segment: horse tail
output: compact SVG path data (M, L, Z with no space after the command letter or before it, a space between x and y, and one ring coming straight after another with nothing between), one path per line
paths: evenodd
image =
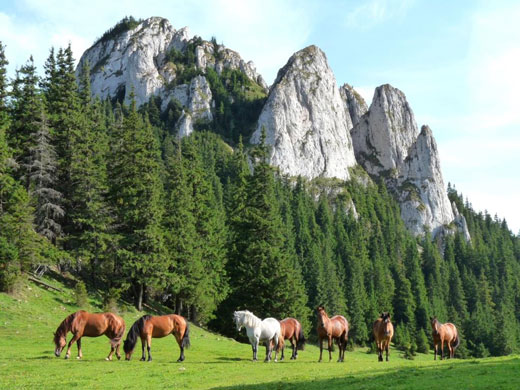
M112 313L107 313L108 318L109 322L109 326L111 329L112 334L113 332L114 337L110 339L111 347L117 347L120 343L125 331L126 327L125 321L120 317Z
M304 350L306 339L305 339L302 326L300 326L299 329L299 331L297 343L297 349L300 350Z
M181 345L182 348L189 348L191 344L190 342L189 333L189 324L187 320L186 322L186 326L182 340Z
M459 334L457 331L456 339L456 343L457 344L453 345L453 348L454 350L459 347L460 343L460 339Z
M127 335L127 339L125 341L125 348L128 348L130 351L134 349L137 342L138 337L143 329L145 322L152 316L148 315L145 315L140 318L134 322ZM126 349L125 352L127 352Z

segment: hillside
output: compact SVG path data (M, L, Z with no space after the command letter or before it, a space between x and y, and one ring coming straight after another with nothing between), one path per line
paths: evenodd
M92 389L115 388L140 389L144 388L225 389L261 389L271 386L282 389L343 389L350 385L354 388L375 389L390 385L396 389L476 388L512 389L520 387L520 379L517 374L520 364L520 356L495 358L434 362L432 354L426 355L420 354L412 361L403 359L398 351L392 350L390 363L377 363L376 354L367 354L365 348L347 351L345 363L317 363L319 349L309 344L299 355L298 360L273 363L252 363L250 346L204 330L192 325L192 347L186 351L186 361L181 364L175 363L179 349L171 337L153 340L154 362L144 363L134 358L130 361L104 361L109 346L106 337L83 340L83 360L56 358L53 354L52 333L65 315L76 310L72 291L57 280L46 279L47 283L64 289L62 293L48 290L33 283L24 284L16 295L0 294L0 388L11 389L34 388L46 389L75 387ZM131 309L122 314L128 326L142 314ZM91 309L98 310L99 301L90 298ZM72 351L73 358L76 352L75 346ZM259 357L265 353L261 348Z

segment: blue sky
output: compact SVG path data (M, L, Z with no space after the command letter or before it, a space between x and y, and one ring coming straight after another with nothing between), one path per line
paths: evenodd
M76 58L100 35L127 14L136 17L162 16L168 19L176 29L189 25L190 33L208 39L213 36L255 64L268 83L273 81L279 68L283 66L292 53L310 44L316 44L324 50L340 85L346 82L358 88L369 105L374 87L388 82L405 93L414 111L418 125L429 124L437 140L445 183L451 182L468 198L475 208L506 219L513 233L520 232L520 208L517 204L520 197L520 50L520 1L423 0L309 1L256 0L176 1L141 0L116 2L92 0L24 0L14 1L0 0L0 39L6 44L10 76L32 53L38 66L42 65L51 46L64 46L71 42Z

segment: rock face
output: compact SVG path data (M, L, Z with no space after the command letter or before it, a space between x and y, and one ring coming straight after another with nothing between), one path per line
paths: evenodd
M434 236L444 231L455 219L444 185L436 143L429 126L423 126L419 134L413 113L403 93L389 85L377 87L370 108L361 118L359 122L351 131L357 160L371 176L382 177L401 205L401 215L408 229L417 235L423 233L425 228L429 229Z
M454 215L446 191L441 171L436 142L431 131L428 126L422 126L420 134L409 150L408 156L399 168L399 177L397 181L397 187L400 193L401 215L408 228L416 235L421 234L425 226L429 228L434 235L454 220Z
M243 71L250 79L266 88L265 82L257 72L252 62L246 62L235 52L215 43L204 41L198 37L190 38L187 28L175 30L165 18L153 17L140 22L136 27L106 39L101 39L83 54L78 64L77 75L88 60L91 71L91 86L92 94L103 99L116 97L128 100L129 95L133 89L137 106L147 102L151 96L160 96L162 100L162 110L166 107L171 98L178 100L184 109L184 114L179 120L177 126L185 135L193 131L193 124L199 121L212 120L211 108L213 103L208 83L203 75L208 68L214 68L219 74L225 69L237 69ZM194 61L194 65L202 76L186 78L183 73L189 65L176 62L171 55L185 55L189 49Z
M353 128L351 133L357 160L372 175L389 174L395 176L398 168L404 161L408 154L408 150L416 140L418 132L413 113L404 95L401 91L387 84L376 88L373 101L368 112L361 118L359 123Z
M349 113L351 121L353 126L355 126L359 123L361 118L368 110L366 103L362 96L351 86L348 84L344 84L340 89L340 94L342 98Z
M350 116L342 100L333 74L327 62L325 54L315 46L309 46L293 55L279 73L270 91L269 96L258 121L258 126L251 139L251 143L259 143L263 127L266 132L266 144L271 146L270 162L284 173L294 177L300 175L310 179L318 177L334 177L347 180L350 176L348 168L354 166L356 162L349 131L352 126Z

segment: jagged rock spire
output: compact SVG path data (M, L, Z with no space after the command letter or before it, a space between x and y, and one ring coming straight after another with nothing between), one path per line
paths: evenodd
M278 166L282 173L294 176L301 175L310 179L318 177L335 177L341 179L349 179L349 168L356 164L352 143L349 132L350 117L341 98L334 75L328 64L325 54L317 46L309 46L293 55L279 72L260 116L257 129L252 137L251 143L259 143L262 128L266 129L266 143L272 147L270 157L272 165Z

